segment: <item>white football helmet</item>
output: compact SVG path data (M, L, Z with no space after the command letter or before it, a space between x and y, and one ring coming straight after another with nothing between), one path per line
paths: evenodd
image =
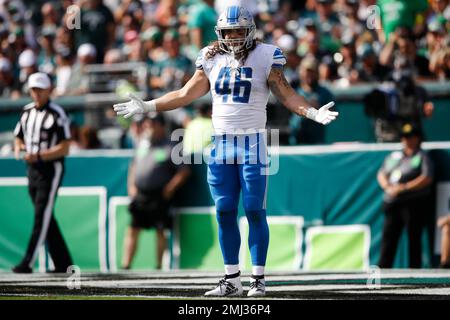
M225 10L219 17L215 29L218 39L220 48L226 52L234 54L240 53L247 49L251 48L255 36L256 26L252 16L246 8L234 5L235 6L228 6ZM229 39L225 39L225 30L231 30L234 29L246 29L245 38Z

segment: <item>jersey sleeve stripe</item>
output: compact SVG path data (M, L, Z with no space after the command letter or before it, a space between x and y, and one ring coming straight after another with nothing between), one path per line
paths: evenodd
M272 62L272 67L281 67L286 64L287 61L286 58L280 48L275 48L273 55Z
M15 129L14 130L14 135L17 137L19 137L19 135L21 131L21 122L19 121L16 125Z
M282 51L280 50L282 49L276 48L274 52L274 56L283 55Z
M50 108L51 108L57 112L59 116L63 121L63 127L66 140L71 138L70 129L70 122L63 108L56 104L52 103L50 104Z
M198 56L195 63L196 69L202 70L203 68L203 63L204 61L203 56L203 52L201 51Z

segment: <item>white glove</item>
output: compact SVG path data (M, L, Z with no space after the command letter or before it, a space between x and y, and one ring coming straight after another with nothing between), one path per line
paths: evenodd
M140 114L150 112L156 112L156 104L152 101L145 102L141 99L132 93L129 93L129 97L131 101L124 103L116 104L113 106L114 110L118 115L123 115L126 119L136 114Z
M333 101L323 106L318 110L312 107L308 108L306 115L306 117L319 123L326 125L335 120L339 113L334 111L330 111L329 109L334 106L335 102Z

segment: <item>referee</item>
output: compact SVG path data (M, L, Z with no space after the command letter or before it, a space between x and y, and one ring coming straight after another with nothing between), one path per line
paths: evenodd
M63 109L58 105L50 101L51 82L47 74L38 72L29 76L28 85L33 102L26 105L14 132L15 136L14 150L16 159L19 160L21 151L25 151L23 158L27 163L28 188L34 207L35 220L27 250L21 262L11 270L16 273L31 273L38 254L39 248L47 241L48 248L55 266L54 272L65 273L67 269L72 263L71 257L56 221L53 216L53 209L56 197L64 172L64 158L68 153L70 140L69 120Z

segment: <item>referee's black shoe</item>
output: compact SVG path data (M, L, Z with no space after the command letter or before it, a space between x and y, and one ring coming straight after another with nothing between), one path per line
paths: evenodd
M31 268L28 266L20 265L20 264L11 269L14 273L25 274L29 274L33 272L32 268Z

